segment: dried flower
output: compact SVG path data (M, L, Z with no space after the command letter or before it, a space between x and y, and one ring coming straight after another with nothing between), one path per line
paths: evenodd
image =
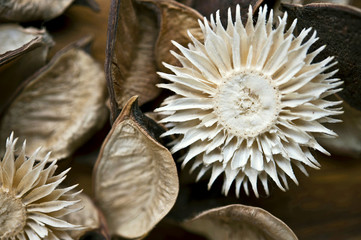
M188 49L173 41L184 56L173 53L184 67L178 67L165 64L174 74L159 73L161 77L170 80L172 84L159 84L160 87L174 91L176 95L169 97L157 111L168 116L161 121L173 127L163 135L181 134L171 151L174 153L189 146L189 150L183 161L183 166L195 157L191 171L200 166L199 178L211 168L212 173L209 183L209 189L219 174L226 173L222 192L227 195L234 180L238 197L242 185L248 195L248 182L250 182L255 195L258 196L257 182L259 177L267 195L269 192L267 178L271 177L280 189L284 190L288 188L287 175L297 184L297 180L293 172L292 163L307 175L303 164L317 169L320 165L310 152L309 147L326 154L330 154L316 142L315 136L337 136L334 132L324 127L321 123L338 121L329 117L342 113L339 108L335 108L340 102L326 101L325 97L340 90L338 86L343 83L338 79L330 78L336 71L325 73L325 71L336 64L331 56L318 63L312 63L315 56L323 50L324 46L310 53L306 52L317 39L315 31L306 41L305 38L312 29L305 29L296 37L292 33L296 25L296 20L286 32L287 13L280 19L277 27L273 30L273 12L271 11L266 23L267 7L260 8L257 23L253 25L252 12L250 7L246 26L242 25L239 6L237 6L235 23L233 25L231 13L229 9L227 29L222 28L218 11L215 21L211 15L210 26L206 18L200 23L204 36L204 45L189 34L194 44L190 44Z
M58 175L53 175L57 167L55 160L46 168L45 167L50 153L40 162L35 164L36 155L38 151L34 152L30 158L27 158L25 154L25 140L19 156L15 159L15 147L17 139L13 140L13 134L6 140L6 152L0 164L0 239L18 239L22 240L51 239L72 239L66 231L71 230L81 229L80 226L72 224L60 219L62 217L79 209L71 207L79 201L73 199L78 193L72 194L66 193L77 187L57 188L60 183L65 179L65 175L70 169L64 171Z

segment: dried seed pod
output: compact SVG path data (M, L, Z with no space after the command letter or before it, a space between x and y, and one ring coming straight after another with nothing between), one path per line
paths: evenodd
M4 24L0 26L0 41L1 43L0 50L0 112L1 112L11 96L15 91L19 85L19 84L44 65L49 49L53 44L52 40L45 30L41 30L33 28L24 28L15 24Z
M288 226L279 219L272 215L268 212L260 208L236 204L209 210L202 213L190 220L185 222L183 225L186 229L203 235L212 240L226 239L230 240L247 239L281 240L297 240L296 236Z
M200 16L196 11L186 6L173 1L165 1L141 0L137 1L127 0L123 1L113 0L110 15L105 69L109 88L112 118L113 122L128 99L134 95L139 95L139 104L141 105L157 97L161 91L154 86L161 80L156 73L159 69L164 69L161 61L169 61L175 64L179 62L168 52L174 48L169 41L176 38L181 44L187 44L190 40L187 34L187 28L198 37L200 29L196 21ZM159 27L157 24L157 17L155 13L159 15Z
M112 119L114 121L118 114L130 97L138 94L140 97L139 101L140 105L155 98L159 94L160 90L154 85L160 81L156 73L156 68L154 60L154 53L153 49L157 36L155 17L152 12L144 8L135 8L139 7L130 0L119 1L113 0L110 9L109 26L106 56L105 70L110 94Z
M23 87L14 100L3 114L0 125L0 139L5 139L10 131L14 131L20 136L29 140L28 148L33 151L39 146L43 146L38 155L41 158L45 156L48 151L52 151L52 156L50 160L66 158L71 154L88 139L97 130L104 124L107 117L105 103L106 95L104 74L100 66L86 52L82 50L80 42L70 46L57 54L51 61L51 62L42 68L26 81Z
M20 22L24 22L42 20L49 20L61 15L73 2L79 4L88 6L94 10L99 10L98 6L94 0L63 0L59 1L43 0L29 0L25 1L11 0L6 0L1 2L0 7L0 20L5 21Z
M188 35L188 31L197 39L201 41L203 40L203 36L197 20L204 18L197 11L174 1L162 0L139 0L142 2L153 8L158 13L160 22L159 25L159 33L155 48L155 59L157 66L157 70L164 71L170 71L162 64L165 62L175 65L179 65L179 61L169 51L179 51L170 41L173 40L184 46L188 44L191 40Z
M155 139L164 131L152 120L143 115L140 111L137 104L137 97L132 97L125 106L123 110L115 122L102 147L94 171L94 181L93 183L96 201L106 218L110 234L128 238L136 238L146 234L167 214L174 204L178 193L178 179L176 167L174 161L170 152Z

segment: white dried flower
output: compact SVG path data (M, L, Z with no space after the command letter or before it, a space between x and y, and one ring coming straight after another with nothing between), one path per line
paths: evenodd
M272 28L273 11L271 11L266 23L267 8L260 8L257 23L253 26L252 11L250 6L246 26L242 25L239 5L236 10L236 18L234 24L229 10L227 30L222 27L218 11L215 21L211 15L210 26L207 19L199 23L204 35L204 45L189 34L194 44L190 44L188 49L173 41L184 56L172 52L184 67L179 67L163 64L175 74L159 73L161 77L170 80L171 84L160 84L159 86L173 91L177 94L167 99L157 111L168 116L161 121L173 127L163 135L181 134L172 149L173 153L189 146L189 150L184 158L183 165L195 158L191 171L200 166L199 179L207 170L212 169L209 188L220 174L225 173L223 191L226 196L235 179L237 197L242 184L248 196L248 182L250 182L255 195L258 196L257 182L259 178L267 194L269 194L267 179L271 177L281 190L288 189L286 175L298 184L291 165L296 166L307 175L303 164L317 169L319 165L308 148L316 149L325 154L330 154L316 142L315 136L335 137L336 134L320 124L325 122L329 123L338 121L329 117L343 112L334 107L341 102L326 101L325 97L338 91L342 81L331 77L336 71L325 73L325 71L336 64L331 56L318 63L312 63L315 56L323 50L324 46L310 53L306 52L317 39L315 31L306 41L305 38L312 29L304 29L297 37L292 34L297 21L285 32L287 13L279 21L278 27Z
M36 240L41 239L57 240L72 239L67 231L81 229L81 227L67 222L60 218L64 216L80 209L72 207L78 201L74 199L78 193L73 194L67 193L76 187L58 188L59 184L65 179L65 175L70 169L64 171L58 175L54 175L57 166L55 161L45 168L50 152L41 162L35 164L35 160L39 149L28 159L25 155L25 141L18 157L15 160L15 147L17 139L13 140L13 133L6 141L6 152L0 163L0 239Z

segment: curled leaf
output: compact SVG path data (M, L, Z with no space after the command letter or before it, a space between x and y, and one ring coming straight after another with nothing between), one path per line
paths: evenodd
M282 4L283 10L287 12L291 17L298 19L296 27L299 32L304 28L312 27L316 31L319 38L315 45L316 48L327 44L325 49L314 60L323 59L328 56L334 56L338 62L337 67L340 70L334 75L344 81L344 89L337 94L349 104L356 109L361 110L361 83L360 79L361 71L361 66L359 62L361 54L361 43L360 45L361 33L360 29L361 23L361 10L355 7L326 3L316 3L303 6L290 4Z
M128 238L136 238L142 236L147 233L167 214L174 204L178 193L178 179L176 167L174 161L170 152L155 139L163 130L153 121L143 115L140 111L136 103L137 98L133 97L128 102L115 122L102 147L96 165L94 172L94 181L93 185L97 204L101 209L107 221L110 234Z
M61 15L74 1L72 0L50 1L52 0L29 0L25 1L13 0L6 0L1 2L0 7L0 20L6 21L19 22L26 22L40 20L49 20ZM93 9L97 11L97 4L92 0L75 0L77 2L83 5L87 5Z
M104 75L100 66L84 51L79 46L75 44L58 53L51 61L51 62L42 68L26 81L18 95L3 114L0 124L0 139L4 140L12 130L20 136L20 140L27 139L29 152L34 152L39 146L43 146L37 157L42 159L51 150L51 160L66 158L71 154L88 139L97 130L103 125L106 119L106 113L105 100L106 96Z
M223 207L215 208L204 212L192 219L184 223L183 226L187 229L203 235L212 240L226 239L230 240L247 239L282 240L297 240L296 236L288 226L280 220L261 208L247 206L238 204L234 204Z
M53 44L52 40L45 30L41 30L33 28L24 28L15 24L4 24L0 26L0 76L1 74L0 83L0 111L1 113L4 107L19 85L19 84L44 65L49 49Z

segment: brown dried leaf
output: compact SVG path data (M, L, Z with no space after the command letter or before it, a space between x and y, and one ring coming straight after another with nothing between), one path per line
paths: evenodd
M157 36L156 18L151 11L132 3L132 0L113 0L112 2L109 20L107 48L105 69L107 78L110 95L113 121L117 116L118 109L121 109L129 98L134 95L139 95L139 101L140 105L155 98L161 91L155 86L159 82L159 78L156 73L156 69L154 57L154 47Z
M4 113L0 125L0 138L3 142L12 130L19 136L20 142L27 138L28 142L27 148L30 153L34 151L40 146L43 146L37 157L42 158L50 151L52 151L51 160L66 158L71 154L88 139L97 130L104 124L107 117L105 103L106 94L104 73L101 68L87 53L80 49L76 44L63 50L56 55L49 64L45 66L32 76L26 83L15 99Z
M325 45L327 46L318 56L315 60L316 63L319 59L323 59L329 56L334 56L338 63L336 67L340 70L335 76L344 80L344 90L337 94L356 109L361 110L361 80L360 82L361 68L360 60L361 52L361 46L360 42L361 36L361 10L354 7L332 4L315 4L306 5L306 6L287 4L283 4L283 10L287 11L289 15L294 18L298 18L297 27L298 32L304 28L311 27L316 30L319 38L315 45L315 48Z
M19 86L19 84L44 65L49 49L53 44L52 40L45 30L40 30L33 28L22 28L21 26L14 24L4 24L0 26L0 40L1 44L0 49L0 107L0 114L2 111L6 104Z
M202 234L211 240L228 239L228 240L249 239L280 240L297 240L296 236L288 226L280 220L266 211L260 208L247 206L238 204L234 204L223 207L215 208L204 212L192 219L184 223L183 225L186 229L197 233Z
M81 200L81 201L73 205L74 208L81 208L81 210L74 212L64 216L63 220L70 222L73 224L82 226L84 228L81 230L76 230L70 231L70 236L74 239L79 239L84 233L92 230L97 229L100 227L100 221L98 213L98 210L91 200L86 194L82 193L81 193L76 197Z
M178 193L178 179L176 167L174 161L170 152L155 139L163 129L159 127L156 123L143 115L140 111L137 104L137 97L133 97L128 102L115 122L102 147L94 171L94 180L93 184L97 204L102 210L106 218L110 234L128 238L137 238L147 233L167 214L174 204Z
M198 19L203 19L203 16L193 9L174 1L164 0L139 0L140 2L151 4L159 12L160 18L160 28L158 37L155 48L155 60L159 71L167 72L170 70L163 66L162 61L172 65L177 65L178 61L170 52L171 50L179 52L178 49L170 42L173 40L180 44L185 46L191 41L188 35L187 31L190 31L195 38L201 41L203 40L203 35L198 23Z

